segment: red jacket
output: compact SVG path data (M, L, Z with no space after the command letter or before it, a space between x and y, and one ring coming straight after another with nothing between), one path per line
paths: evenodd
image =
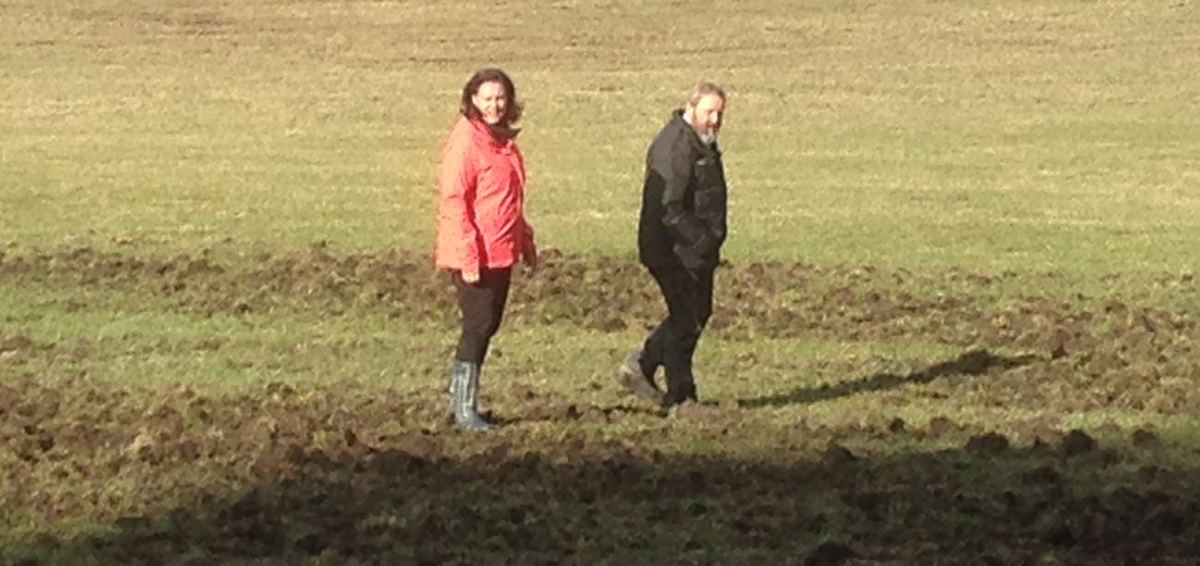
M439 178L440 206L435 257L437 267L478 273L481 269L510 267L524 256L533 257L536 253L532 229L523 216L525 172L522 154L512 139L500 140L493 137L486 125L478 121L460 117L453 127L443 146Z

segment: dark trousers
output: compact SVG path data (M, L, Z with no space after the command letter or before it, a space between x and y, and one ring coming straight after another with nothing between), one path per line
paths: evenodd
M713 305L713 289L715 268L705 268L694 271L679 267L651 268L651 273L663 294L668 310L667 318L649 335L644 344L641 362L645 375L652 376L659 366L664 367L667 380L667 391L664 405L674 405L689 399L696 400L696 389L692 367L693 356L700 336L711 314Z
M511 280L511 268L481 270L479 282L471 284L464 282L460 271L451 271L451 278L457 290L462 319L461 332L455 355L456 360L482 365L487 353L491 338L500 327L508 296Z

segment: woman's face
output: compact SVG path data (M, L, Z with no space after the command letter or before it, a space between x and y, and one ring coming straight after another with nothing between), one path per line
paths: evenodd
M472 98L472 102L486 123L490 125L499 125L505 116L508 102L508 96L502 83L493 81L482 83Z

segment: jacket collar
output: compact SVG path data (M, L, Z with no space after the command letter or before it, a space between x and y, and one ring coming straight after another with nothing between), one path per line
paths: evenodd
M464 117L472 126L477 135L486 138L496 145L505 145L515 139L521 130L510 126L493 126L486 123L481 120L468 118Z
M684 109L678 108L672 114L672 121L678 121L680 127L684 128L688 133L688 139L698 148L719 152L717 140L713 139L711 143L706 143L700 136L691 123L688 122L684 116Z

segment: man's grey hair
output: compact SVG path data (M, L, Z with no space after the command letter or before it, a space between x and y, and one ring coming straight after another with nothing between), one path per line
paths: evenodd
M697 84L689 91L686 101L687 106L696 106L704 96L714 95L718 96L723 102L726 101L726 93L724 89L715 83L705 81Z

